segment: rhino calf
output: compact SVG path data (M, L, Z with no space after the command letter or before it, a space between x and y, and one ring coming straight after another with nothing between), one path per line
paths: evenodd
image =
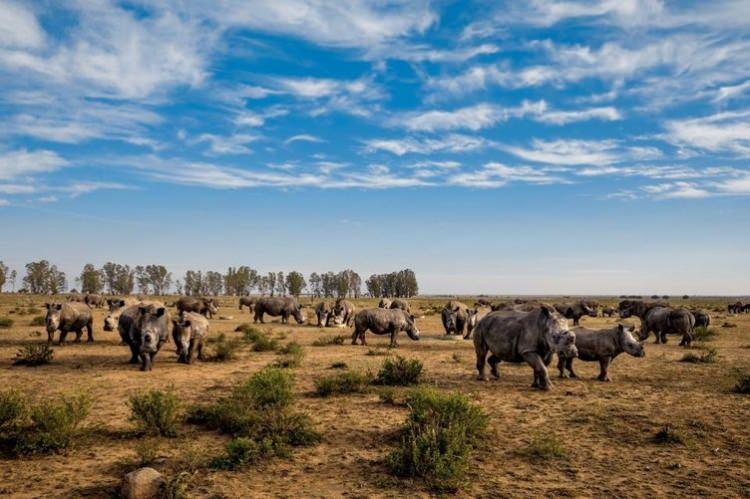
M187 364L191 364L194 360L196 352L199 360L205 360L203 351L204 341L208 334L210 326L208 321L203 315L192 312L183 312L173 320L173 327L172 334L177 350L178 357L178 362Z
M592 307L585 301L581 301L571 304L566 303L564 304L555 304L554 306L557 311L565 317L569 319L573 319L574 326L578 326L582 317L585 316L596 317L597 315L596 309Z
M616 314L616 309L613 307L609 306L605 306L602 310L602 316L611 317L615 316Z
M89 306L81 302L68 302L63 304L45 303L47 311L45 318L45 323L48 336L48 343L52 343L54 338L54 334L58 329L60 332L58 343L60 345L64 344L67 334L72 331L76 333L75 343L80 343L84 328L87 330L87 342L93 342L93 319L92 312Z
M584 328L575 328L577 356L581 361L598 361L600 365L600 373L598 377L600 381L610 381L608 370L610 363L619 355L624 352L632 356L641 358L645 356L644 343L637 341L633 335L635 328L628 329L619 323L615 328L596 330ZM573 369L574 357L567 357L563 354L558 354L558 368L561 378L565 377L565 369L573 378L578 377Z
M397 347L396 335L403 330L413 340L419 340L419 331L417 327L413 316L399 309L388 309L374 308L372 309L365 309L356 314L354 321L355 327L352 337L352 345L355 345L358 337L361 345L366 345L365 334L368 330L377 335L390 335L390 347Z
M451 300L445 306L441 312L441 319L447 336L453 334L459 335L463 335L465 339L469 338L473 329L476 324L476 319L478 312L477 308L471 309L462 302Z

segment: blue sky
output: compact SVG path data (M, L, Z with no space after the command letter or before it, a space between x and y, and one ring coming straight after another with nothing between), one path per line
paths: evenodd
M364 275L409 267L417 272L423 293L748 293L750 201L750 1L674 2L651 0L477 2L277 0L273 1L0 1L0 6L0 190L0 258L17 269L32 259L47 258L74 276L86 262L165 263L179 278L187 268L224 270L228 265L250 265L261 270L327 271L352 267Z

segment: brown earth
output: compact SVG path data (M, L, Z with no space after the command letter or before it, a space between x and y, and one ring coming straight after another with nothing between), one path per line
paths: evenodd
M581 497L750 496L750 435L747 431L750 397L731 392L737 370L750 370L750 314L734 316L713 312L716 338L698 346L716 348L720 356L716 364L686 364L678 361L686 351L673 336L667 345L654 345L649 338L646 358L617 357L610 370L611 383L597 382L598 364L576 362L580 379L557 380L553 362L553 389L545 394L530 389L532 378L529 366L501 364L500 381L475 382L473 343L444 337L437 309L448 299L419 299L411 302L420 317L421 341L415 343L403 335L396 353L423 361L428 382L442 389L465 392L490 415L489 434L481 448L472 455L466 482L457 495L480 497L560 496ZM88 422L94 430L75 450L61 455L0 460L0 493L16 497L112 497L123 474L137 467L136 446L143 441L129 420L128 396L142 389L172 385L186 405L209 400L276 359L276 353L253 353L245 346L237 360L225 363L197 362L193 366L177 365L173 342L166 345L149 374L127 364L128 352L116 333L102 332L104 309L95 310L95 342L56 347L53 364L34 368L11 365L16 350L24 343L46 341L45 328L28 326L33 314L19 315L17 307L41 306L45 298L3 294L0 298L0 314L16 321L11 329L0 329L0 388L17 388L37 398L81 390L90 393L95 401ZM377 371L384 356L367 354L370 349L384 351L389 339L368 334L368 347L349 345L350 330L279 324L276 320L260 327L283 343L295 340L304 346L306 354L301 366L294 369L297 408L310 414L324 439L319 445L295 450L289 459L278 458L238 471L199 470L187 476L188 497L394 497L431 495L422 482L392 478L381 461L393 446L393 432L405 419L406 408L381 403L376 389L367 394L319 398L312 395L314 378L331 373L330 364L341 360L354 369ZM186 424L178 438L151 441L159 448L156 467L171 477L222 451L227 438ZM225 298L219 315L233 316L233 320L211 320L212 336L225 331L231 338L238 323L251 322L247 310L239 312L235 299ZM535 459L527 451L541 442L559 441L565 456ZM684 437L685 444L655 444L653 436L667 423ZM345 345L318 347L310 346L317 337L346 334ZM583 317L582 324L591 328L616 323L618 319ZM700 305L723 308L727 300L703 300ZM725 321L737 324L737 328L720 328ZM307 309L308 322L313 322L313 310ZM694 300L673 300L680 304L693 304Z

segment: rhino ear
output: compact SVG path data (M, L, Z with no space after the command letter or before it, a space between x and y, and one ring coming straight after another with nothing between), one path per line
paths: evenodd
M166 311L166 308L162 307L159 307L156 312L156 316L159 317L163 316Z
M618 330L621 334L622 333L625 331L624 325L623 327L623 324L618 324Z
M145 306L139 306L139 313L141 314L145 314L147 312L148 308Z
M55 309L59 311L60 310L61 310L63 305L61 304L58 304L54 305Z
M45 303L44 305L47 310L49 310L51 308L51 304L49 303Z
M541 309L541 313L543 317L550 317L551 315L551 311L549 307L547 306L542 306Z

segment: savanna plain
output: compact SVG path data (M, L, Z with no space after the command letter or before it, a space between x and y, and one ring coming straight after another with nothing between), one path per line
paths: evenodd
M206 361L179 364L172 339L159 352L152 371L144 372L128 363L129 352L117 333L101 330L107 308L94 309L94 343L71 343L54 347L54 356L49 364L32 367L13 364L17 351L25 345L47 343L44 324L37 321L50 297L6 294L0 296L0 315L13 321L0 331L0 388L17 391L32 401L51 400L67 394L85 394L92 404L72 447L57 453L5 454L0 460L0 495L19 497L117 497L123 475L147 463L168 478L171 497L419 497L445 493L465 497L587 497L750 496L750 395L736 392L737 380L750 371L750 314L728 314L726 306L730 299L709 298L671 299L673 305L706 307L712 314L711 332L696 339L690 349L678 346L679 338L672 336L667 344L653 344L653 336L647 340L645 357L618 356L609 368L610 383L598 381L599 363L576 361L577 379L558 379L555 359L550 366L553 388L547 392L531 389L532 373L528 365L501 363L499 381L476 381L474 345L460 336L445 336L439 311L450 297L426 297L409 300L422 336L414 342L401 332L396 349L388 349L389 337L367 334L367 346L351 345L351 327L316 327L312 300L304 297L306 324L283 324L275 317L255 326L247 309L239 311L236 298L219 298L219 313L211 319ZM297 342L296 360L282 369L292 378L294 412L307 414L319 440L230 469L209 464L224 453L231 436L180 418L174 436L149 435L131 417L130 397L154 389L173 391L181 412L225 397L237 386L269 365L283 365L281 349ZM386 459L399 444L399 433L409 413L408 401L413 387L387 387L371 384L349 393L320 396L315 381L347 371L375 376L386 359L398 356L423 362L422 384L441 393L460 393L487 415L485 430L465 459L464 472L449 490L437 490L424 479L395 476ZM600 317L583 317L581 325L597 329L620 323L639 325L638 318ZM269 349L255 348L240 325L271 340ZM377 306L376 300L354 300L358 309ZM232 354L219 361L216 352L231 343ZM602 305L617 306L617 297L597 297ZM682 358L691 353L707 361L685 362ZM475 297L459 297L464 303L473 304ZM557 298L538 297L551 303Z

